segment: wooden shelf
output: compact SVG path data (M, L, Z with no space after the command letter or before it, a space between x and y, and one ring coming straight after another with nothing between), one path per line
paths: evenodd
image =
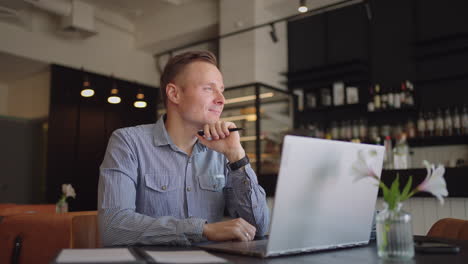
M464 145L468 144L468 136L464 135L466 136L446 136L436 137L420 138L408 139L408 142L409 146L414 147L437 146L450 145Z

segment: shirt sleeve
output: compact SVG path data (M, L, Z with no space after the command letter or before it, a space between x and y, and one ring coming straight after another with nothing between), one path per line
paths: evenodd
M230 167L226 166L227 176L227 182L224 191L227 209L231 217L240 217L256 227L258 236L263 236L268 232L270 218L269 211L266 201L266 195L264 190L258 183L257 177L254 171L249 164L242 168L231 172Z
M138 181L138 176L137 172L138 164L130 143L129 137L126 137L126 131L122 130L117 130L112 135L109 142L103 162L100 168L100 174L98 192L98 220L103 246L143 244L185 245L206 240L202 235L203 231L203 226L207 220L198 218L177 219L171 216L167 216L155 218L135 212L136 196L136 188Z

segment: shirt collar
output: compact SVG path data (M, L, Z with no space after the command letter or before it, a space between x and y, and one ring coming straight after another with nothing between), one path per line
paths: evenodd
M154 142L155 146L163 146L167 145L171 146L171 148L175 150L179 150L179 149L172 141L166 129L164 121L166 120L166 114L163 114L158 120L155 125L154 130L154 136L153 134ZM193 154L206 151L207 147L199 142L199 140L197 140L194 147L193 152Z

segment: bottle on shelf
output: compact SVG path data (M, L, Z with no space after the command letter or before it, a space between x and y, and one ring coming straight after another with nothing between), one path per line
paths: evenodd
M358 120L353 120L352 123L352 139L360 139L359 127L359 123Z
M363 141L367 140L368 136L367 121L363 118L362 117L359 121L359 136L361 141Z
M392 141L390 136L386 136L384 142L385 151L384 156L384 169L393 169L393 156Z
M401 85L400 96L400 102L401 108L405 108L407 106L406 103L406 85L404 81Z
M326 107L328 107L332 105L332 97L330 88L322 88L320 92L321 92L321 106Z
M453 134L453 126L452 117L450 113L450 109L448 107L445 111L444 122L444 135L447 136L452 136Z
M345 125L346 129L346 135L345 140L349 141L350 140L352 139L352 126L351 121L345 121L346 127Z
M388 106L387 108L391 109L395 108L394 103L394 92L391 86L388 90L387 98L387 102Z
M368 102L367 107L368 112L373 112L375 111L374 98L374 93L373 88L374 87L370 86L369 91L369 98Z
M405 101L407 106L410 107L410 108L415 106L414 95L414 87L412 83L408 80L406 82L406 88Z
M430 112L427 113L426 124L426 136L430 137L434 136L435 125L435 121L432 113Z
M398 138L397 142L393 150L394 169L408 169L410 164L409 163L409 147L406 141L406 134L402 133Z
M340 123L339 134L339 139L342 140L346 140L346 130L347 130L345 121L341 121Z
M397 87L394 91L394 104L393 104L395 109L400 109L401 107L401 94L398 88Z
M405 129L409 139L416 138L417 132L416 134L416 129L414 121L410 118L409 118L406 124L406 129Z
M316 93L314 92L309 92L309 94L308 92L306 96L307 102L307 106L308 108L313 109L317 107L317 100Z
M374 93L375 91L374 98L374 105L376 111L381 110L381 99L380 90L380 86L378 83L376 86L375 84L375 89Z
M468 135L468 110L466 105L464 105L462 110L461 119L461 131L463 135Z
M443 136L444 132L444 120L442 116L442 113L440 109L441 108L437 109L435 120L435 136Z
M452 116L453 128L453 134L457 136L461 135L461 120L460 115L458 111L458 108L455 108Z
M339 129L338 125L336 121L332 121L334 122L331 122L331 135L332 139L339 139Z
M386 89L383 88L385 87L381 87L381 108L382 110L386 110L388 107L388 95Z
M417 134L419 138L424 138L426 134L426 121L425 121L423 112L419 112L419 116L417 122L417 128L418 134Z
M377 125L373 124L369 127L368 136L370 142L375 142L377 137L379 137L379 133L378 129L379 130Z

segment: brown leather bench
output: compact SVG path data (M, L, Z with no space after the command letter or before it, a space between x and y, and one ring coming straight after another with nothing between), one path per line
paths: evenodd
M28 213L0 216L0 263L49 263L62 248L95 248L100 246L99 240L97 220L97 211L69 212L71 213L56 214L55 211L52 213ZM15 242L21 242L20 248L15 248Z

